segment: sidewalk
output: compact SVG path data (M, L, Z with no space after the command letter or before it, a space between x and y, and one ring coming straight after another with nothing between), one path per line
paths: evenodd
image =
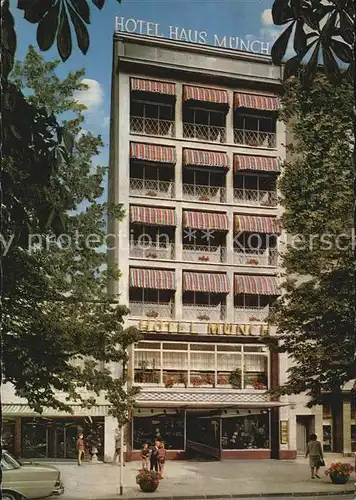
M321 469L321 479L309 479L308 460L301 459L294 461L277 461L273 460L245 461L202 462L190 461L167 461L165 469L165 478L161 481L156 493L143 494L135 482L136 471L140 466L139 462L128 463L124 468L124 497L133 499L150 497L163 499L175 497L180 499L209 498L268 496L281 494L294 496L312 494L334 495L353 492L355 478L354 474L346 485L334 485ZM109 464L101 464L93 465L87 462L79 468L75 462L69 463L51 462L61 470L61 477L65 487L64 495L58 498L62 500L111 500L119 496L119 481L120 467ZM334 460L334 456L332 461L340 461L351 462L346 458ZM327 465L331 461L326 459Z

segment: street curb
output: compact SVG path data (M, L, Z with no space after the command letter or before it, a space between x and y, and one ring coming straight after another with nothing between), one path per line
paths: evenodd
M222 494L220 495L216 494L212 495L208 494L183 496L178 496L174 495L170 496L154 496L151 494L139 496L122 496L118 495L109 497L98 497L94 500L118 500L121 498L124 500L145 500L149 497L155 500L197 500L230 499L244 498L277 497L315 497L343 495L347 495L355 493L353 489L349 489L345 490L339 490L311 492L273 493L258 493L240 494L242 493L234 494ZM82 500L78 498L77 500Z

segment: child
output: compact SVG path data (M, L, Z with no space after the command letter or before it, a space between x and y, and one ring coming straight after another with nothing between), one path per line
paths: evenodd
M82 465L81 464L82 459L84 459L84 451L85 447L84 442L84 437L82 433L80 433L78 434L77 445L77 452L78 466Z
M143 444L143 449L142 447L141 451L142 469L148 469L149 461L150 450L149 449L148 444L147 442Z
M161 477L163 480L163 474L166 457L166 452L165 447L163 442L161 442L159 447L158 454L159 471L160 471Z

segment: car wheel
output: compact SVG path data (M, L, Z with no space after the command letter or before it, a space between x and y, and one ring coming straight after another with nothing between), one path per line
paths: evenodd
M20 497L20 496L14 493L5 491L2 491L2 500L25 500L24 497Z

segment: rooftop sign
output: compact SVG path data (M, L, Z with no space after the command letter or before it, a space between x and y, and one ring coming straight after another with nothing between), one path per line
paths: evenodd
M222 35L205 31L201 31L170 25L164 29L160 24L151 21L120 17L115 16L115 32L134 33L149 36L169 39L184 42L188 42L200 45L210 45L222 48L244 51L261 54L270 54L269 42L262 41L257 39L251 39L251 37L246 37Z

